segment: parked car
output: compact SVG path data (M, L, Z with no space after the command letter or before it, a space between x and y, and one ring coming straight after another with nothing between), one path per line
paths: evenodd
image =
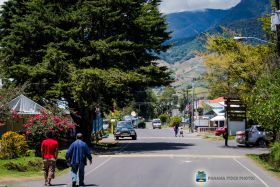
M224 127L220 127L215 130L215 135L218 136L219 136L225 133L225 128Z
M261 147L266 147L268 143L268 138L267 134L264 130L260 125L253 125L251 128L247 129L244 131L237 131L236 136L236 142L240 144L245 144L246 146L253 145Z
M133 127L136 128L138 127L138 124L140 121L138 117L134 117L130 115L127 115L123 117L123 120L129 122L131 122Z
M153 119L152 121L152 125L153 129L157 128L161 129L162 125L161 121L159 120L161 119Z
M137 138L137 135L135 129L134 129L132 124L130 123L132 122L123 121L119 121L116 126L116 129L114 135L115 139L118 140L119 138L130 137L134 140L138 139Z

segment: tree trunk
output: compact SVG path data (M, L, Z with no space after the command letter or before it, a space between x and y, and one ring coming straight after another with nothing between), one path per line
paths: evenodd
M76 133L82 133L83 135L83 139L88 145L91 144L91 136L92 130L93 112L91 110L87 109L82 109L84 110L80 110L79 113L81 115L71 115L74 121L78 126L76 128Z

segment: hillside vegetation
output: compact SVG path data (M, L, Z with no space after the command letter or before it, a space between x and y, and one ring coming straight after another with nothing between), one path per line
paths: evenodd
M221 32L221 27L226 27L233 31L239 35L246 36L252 36L265 39L265 35L262 31L262 24L258 19L266 14L270 13L271 7L269 0L242 0L238 5L230 9L226 10L210 10L190 12L186 12L171 14L167 15L167 21L169 25L169 29L173 31L172 38L169 42L173 44L173 47L166 52L160 54L160 58L168 63L173 64L177 62L182 62L192 58L195 56L194 53L196 51L204 51L203 47L205 43L204 37L204 33L208 32L212 34Z

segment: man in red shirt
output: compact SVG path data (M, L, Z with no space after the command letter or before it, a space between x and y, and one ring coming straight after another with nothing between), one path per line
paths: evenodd
M41 146L41 150L43 161L43 167L45 180L45 184L46 186L50 186L51 184L51 179L54 179L55 169L56 165L56 161L58 154L58 142L54 139L53 138L53 132L51 131L46 134L47 138L47 139L42 142Z

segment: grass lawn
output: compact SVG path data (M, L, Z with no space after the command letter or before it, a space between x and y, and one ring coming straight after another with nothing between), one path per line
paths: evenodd
M15 178L22 177L20 178L31 177L43 177L42 164L42 158L38 157L35 157L34 153L32 152L31 151L30 156L13 159L5 160L0 160L0 181L9 178ZM68 172L68 168L60 164L60 165L56 171L56 174L59 175L66 173L67 170ZM58 160L64 162L65 155L67 150L63 150L59 152L59 156Z
M203 136L202 134L203 138L208 140L215 141L224 141L224 138L221 136L216 136L213 134L203 134ZM235 136L229 136L229 139L227 140L234 140L235 138Z
M280 168L275 168L268 162L269 154L263 154L259 155L253 154L248 154L247 156L253 160L260 166L269 171L273 174L280 179Z

